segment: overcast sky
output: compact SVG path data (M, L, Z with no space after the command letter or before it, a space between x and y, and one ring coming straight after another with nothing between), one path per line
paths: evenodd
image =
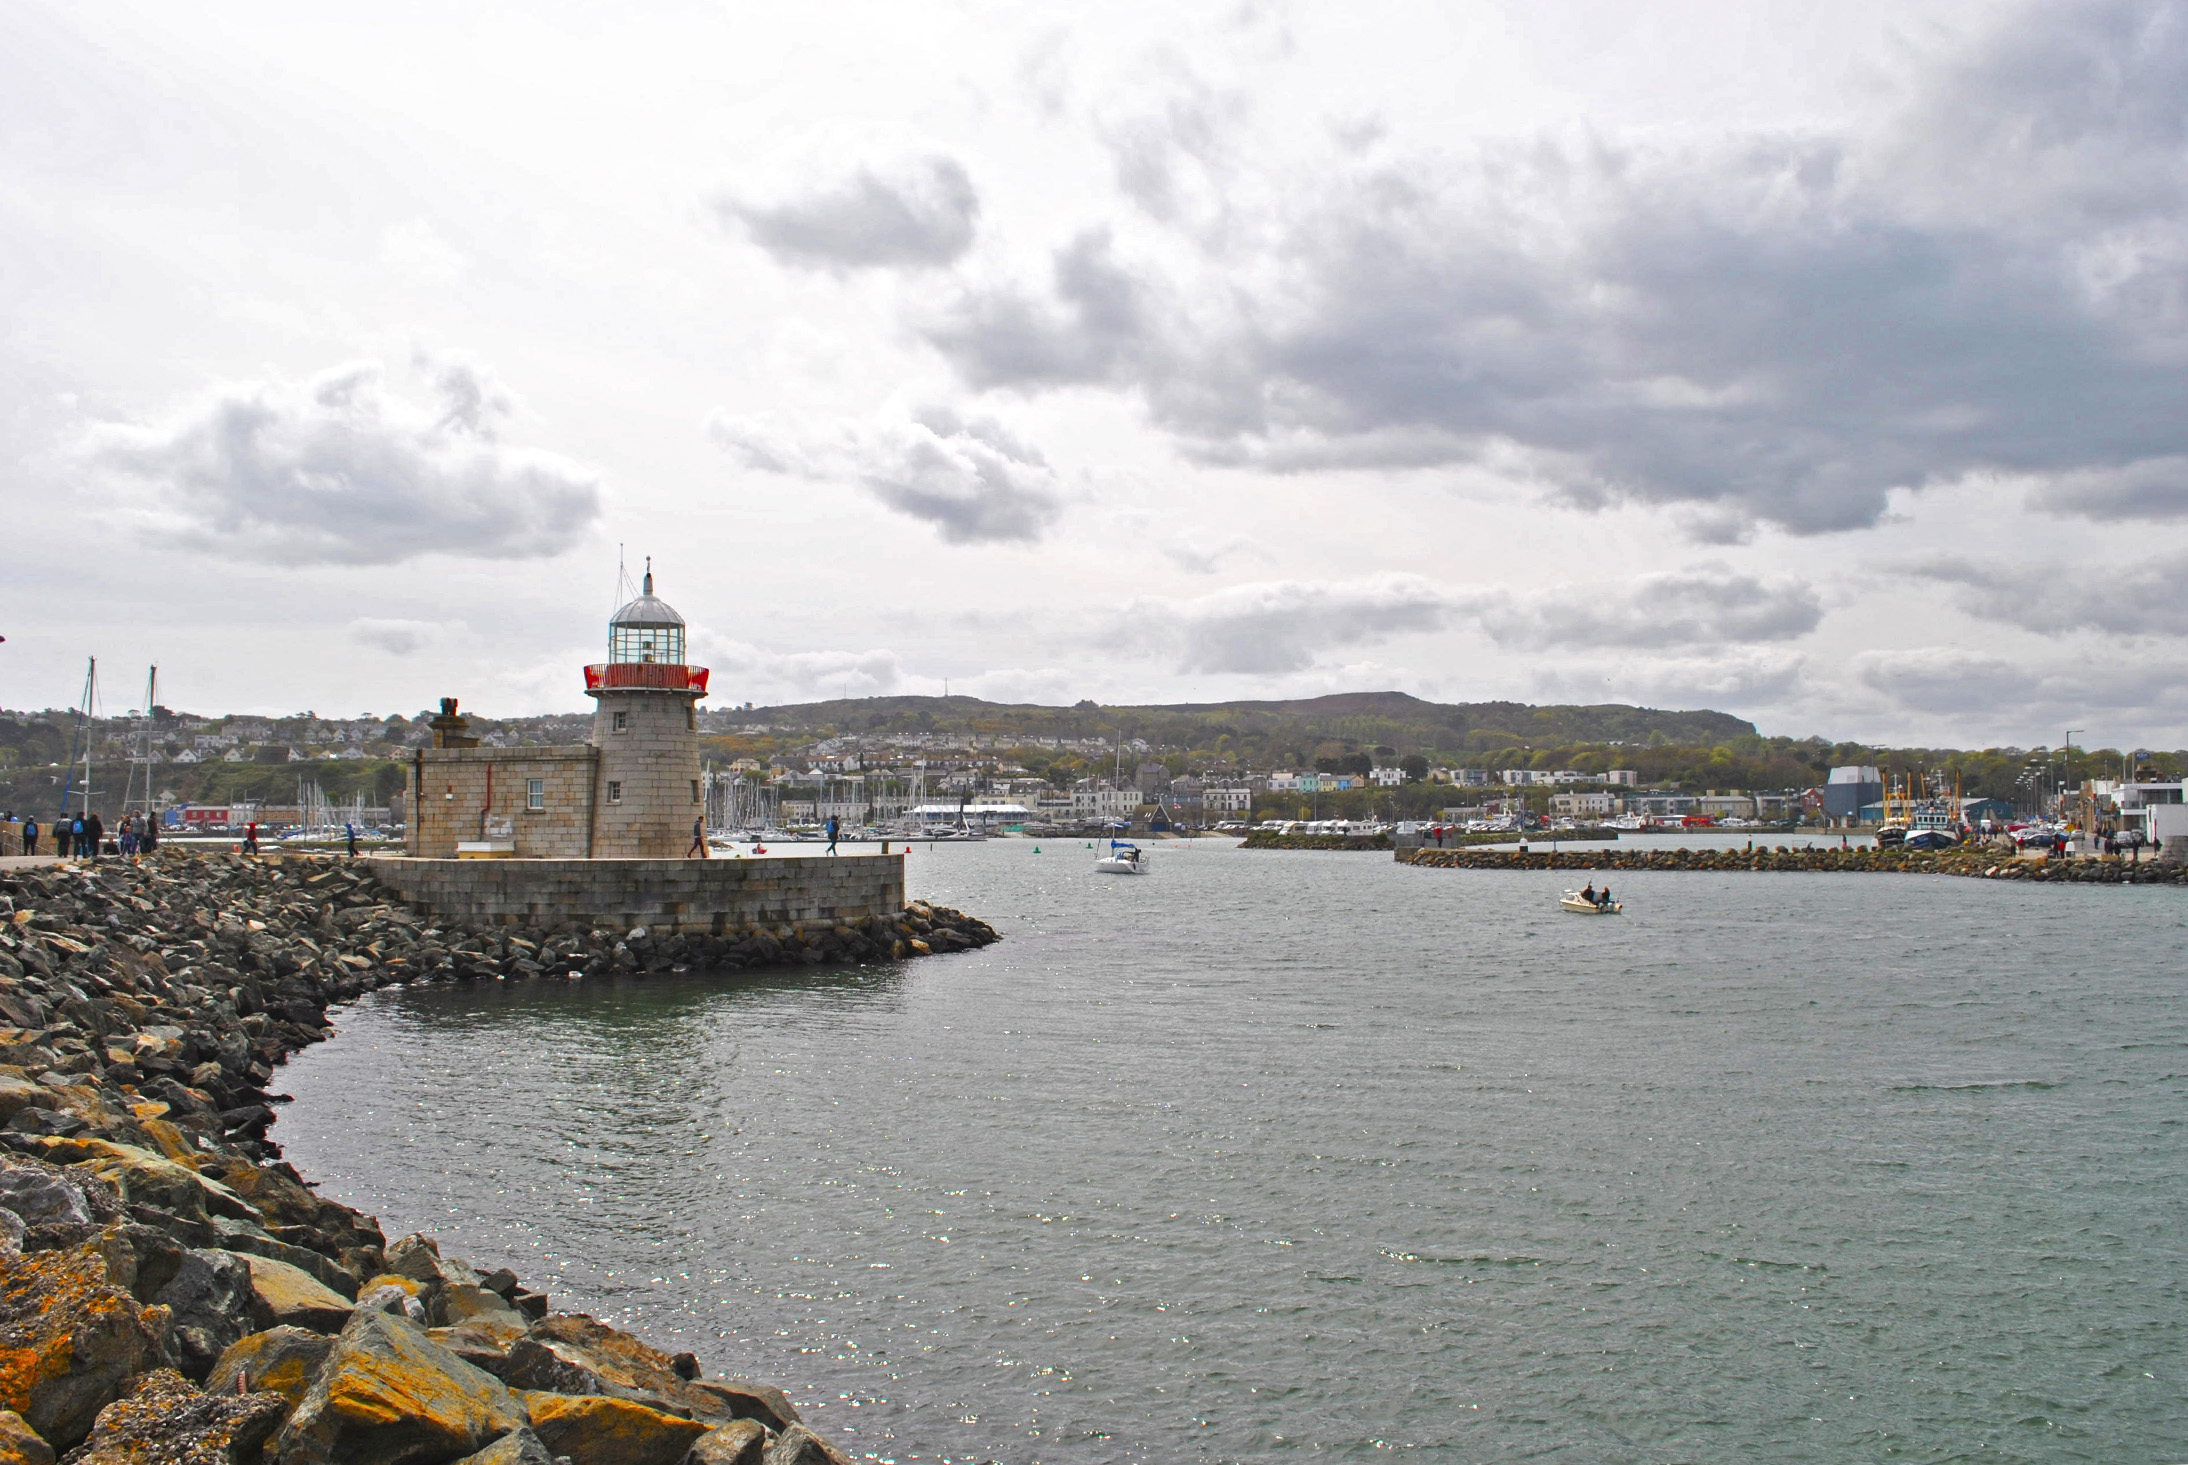
M2183 745L2188 724L2188 4L1790 3L913 4L174 4L0 3L0 706L66 705L97 654L110 713L135 705L153 661L168 705L196 710L411 712L449 694L488 714L584 710L579 666L602 655L620 544L689 620L720 704L943 690L1048 702L1194 701L1395 688L1441 700L1625 701L1735 711L1769 731L1878 740Z

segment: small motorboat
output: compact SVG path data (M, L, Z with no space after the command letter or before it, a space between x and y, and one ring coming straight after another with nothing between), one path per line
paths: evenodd
M1111 839L1109 854L1095 862L1094 868L1097 873L1112 874L1141 875L1146 873L1146 853L1133 844Z
M1592 900L1584 896L1581 891L1568 890L1563 893L1560 904L1563 909L1577 913L1596 915L1622 913L1622 903Z

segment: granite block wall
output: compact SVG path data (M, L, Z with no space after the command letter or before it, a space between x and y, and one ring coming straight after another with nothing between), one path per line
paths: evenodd
M704 813L699 791L700 769L695 714L696 694L658 691L598 692L592 743L599 753L591 853L597 858L674 860L684 855L691 845L693 820Z
M407 901L445 919L488 924L550 925L566 921L599 928L722 933L748 924L777 925L894 914L905 906L903 856L893 854L803 858L625 860L621 859L471 860L375 857L365 861L375 876Z
M422 749L415 754L410 777L410 808L416 812L406 826L406 851L421 858L453 858L457 842L504 838L512 840L519 858L582 859L589 853L597 755L593 747ZM530 808L529 783L536 779L542 783L541 809Z

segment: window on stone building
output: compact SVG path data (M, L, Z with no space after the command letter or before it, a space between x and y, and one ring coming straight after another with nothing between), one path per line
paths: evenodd
M612 804L621 802L622 794L622 782L610 780L607 784L607 801Z
M537 811L543 810L545 805L545 794L544 779L534 778L527 781L526 807L530 810Z
M701 802L701 787L699 779L692 779L691 784L691 801L695 804Z
M620 732L627 730L628 724L628 712L619 710L611 713L611 731Z

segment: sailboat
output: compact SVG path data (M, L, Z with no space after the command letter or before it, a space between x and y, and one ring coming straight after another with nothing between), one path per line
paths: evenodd
M1095 862L1094 868L1097 873L1141 875L1146 873L1147 854L1133 843L1112 838L1109 843L1109 854Z

